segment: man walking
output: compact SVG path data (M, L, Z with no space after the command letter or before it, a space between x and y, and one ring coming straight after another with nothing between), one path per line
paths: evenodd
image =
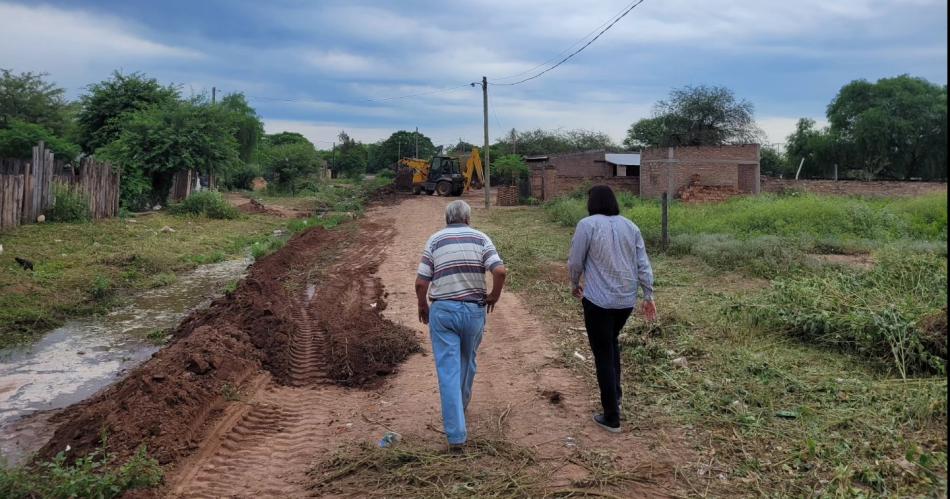
M506 276L506 269L491 240L483 233L470 227L471 208L465 201L457 200L450 203L445 210L446 227L431 236L424 247L415 285L420 323L428 324L439 384L444 429L451 450L459 450L467 440L465 413L471 397L471 391L476 369L476 352L480 343L487 313L491 312L500 297ZM492 272L492 291L486 293L485 271Z

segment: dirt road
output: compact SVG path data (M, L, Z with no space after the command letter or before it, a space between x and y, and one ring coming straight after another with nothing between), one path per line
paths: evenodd
M75 449L93 449L100 433L108 433L110 449L128 456L140 443L170 468L162 494L169 497L312 497L307 470L343 446L353 442L374 442L389 428L438 449L443 443L437 383L426 330L417 322L413 284L420 251L429 235L444 225L443 209L450 199L423 196L393 199L371 209L363 220L333 231L313 230L293 239L280 251L258 262L237 290L182 323L175 333L179 338L123 381L85 403L65 411L60 428L41 454L51 455L68 445ZM604 451L620 466L636 469L645 480L621 490L623 496L664 496L672 480L672 457L661 454L663 434L643 428L618 435L606 434L589 421L598 399L583 379L557 361L553 335L516 294L506 293L487 322L469 414L469 429L493 426L511 443L531 449L550 473L549 487L567 487L591 473L571 457L584 450ZM346 494L360 496L360 490L348 490Z
M351 247L327 275L347 279L347 271L356 261L379 266L374 278L385 288L387 306L383 316L415 330L425 352L411 357L381 386L371 391L333 386L321 378L321 357L311 345L322 333L306 327L294 340L291 367L292 386L280 386L262 374L257 391L243 404L233 406L193 459L185 462L171 483L170 494L183 497L260 496L308 496L306 472L313 462L350 440L377 440L387 427L404 434L430 433L436 442L440 438L433 429L441 429L437 384L426 332L417 321L413 288L418 256L427 237L443 225L443 207L449 200L425 196L406 199L400 204L376 207L367 214L366 221L389 229L371 236L377 244ZM589 420L596 405L594 395L581 379L554 361L556 356L543 324L531 314L517 295L506 293L488 321L479 357L479 371L476 378L470 416L473 428L506 412L507 436L518 444L535 448L543 459L565 459L553 486L583 477L587 470L565 461L574 450L564 444L572 438L578 447L613 451L626 465L655 467L657 484L628 491L630 496L663 495L667 459L654 455L649 441L630 432L616 436L600 431ZM560 392L562 401L554 405L542 392ZM339 296L314 296L312 300L338 300ZM372 291L348 299L373 299ZM370 308L377 305L363 301L359 306ZM300 316L301 323L316 322ZM371 287L373 278L364 278Z

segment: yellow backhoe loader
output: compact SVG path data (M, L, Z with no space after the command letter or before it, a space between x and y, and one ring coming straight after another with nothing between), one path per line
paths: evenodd
M458 196L472 188L480 188L484 183L484 176L478 148L474 148L471 154L462 157L465 163L464 170L460 165L460 159L447 156L435 156L430 161L414 158L403 158L399 160L399 166L410 169L412 173L411 191L415 194L420 194L424 192L430 195L437 194L444 196Z

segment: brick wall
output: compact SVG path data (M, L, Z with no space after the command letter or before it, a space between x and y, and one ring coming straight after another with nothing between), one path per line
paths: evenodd
M601 150L597 151L592 151L554 156L550 156L549 164L555 168L559 176L572 177L604 177L609 175L608 169L609 165L604 160L605 151Z
M602 184L611 186L615 191L625 191L639 194L640 177L611 177L597 176L587 177L565 176L559 175L557 170L553 167L541 167L532 167L530 181L532 197L546 201L561 196L568 195L585 186Z
M706 186L734 188L739 191L749 193L757 193L761 190L758 182L759 172L759 145L747 145L702 147L649 148L641 152L641 173L640 194L644 197L660 197L665 190L674 193L688 185L693 175L699 175L699 185ZM740 183L740 170L742 174Z
M834 195L887 196L915 196L935 192L947 192L947 182L914 182L892 181L824 180L805 180L781 179L762 176L761 180L762 192L780 193L789 190L797 190L819 194Z

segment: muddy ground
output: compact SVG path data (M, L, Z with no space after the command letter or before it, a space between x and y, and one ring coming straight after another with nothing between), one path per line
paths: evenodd
M315 229L295 237L282 250L259 261L235 291L189 317L177 328L175 341L117 385L57 416L60 428L41 454L46 458L68 446L84 451L93 449L105 433L109 449L124 457L142 445L169 470L165 486L157 494L172 497L301 497L314 495L307 471L346 444L376 441L386 430L398 431L438 450L444 444L436 378L426 331L417 321L413 288L418 256L427 237L444 225L443 209L450 199L423 196L390 198L368 211L366 218L331 231ZM643 469L644 480L619 492L621 496L667 496L673 489L675 457L668 449L684 448L679 437L641 421L622 435L607 434L589 422L599 398L584 379L559 362L553 335L516 294L506 293L487 323L469 415L471 428L494 426L511 444L530 449L547 468L557 470L548 483L553 490L582 480L591 472L571 461L578 451L606 452L619 466ZM374 492L372 483L362 489L349 485L345 495L360 496Z

